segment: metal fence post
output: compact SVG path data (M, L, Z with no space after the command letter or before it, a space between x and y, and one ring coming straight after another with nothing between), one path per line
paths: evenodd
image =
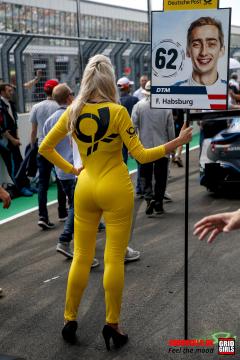
M146 45L143 45L137 44L131 52L130 55L131 76L131 77L135 85L138 81L138 79L140 71L140 58L139 53L141 53L143 47L146 47Z
M84 62L83 60L84 64L83 69L84 69L89 59L90 55L93 50L97 45L99 43L96 41L92 41L94 42L90 42L89 46L86 46L85 49L83 45L83 56Z
M19 36L10 36L8 37L7 37L3 44L1 48L1 71L3 79L3 81L9 83L10 81L10 66L9 68L10 62L9 56L11 50L18 40L19 38Z
M102 41L92 48L89 54L89 57L93 56L97 54L101 54L109 44L105 42L104 41L103 39Z
M150 46L148 45L146 45L146 47L142 49L142 50L139 55L140 63L140 74L144 74L145 73L144 64L144 56L147 50L147 60L149 63L149 71L148 76L150 75L151 69L151 62L150 64L151 59L151 55Z
M32 37L23 37L19 42L14 50L15 65L16 75L16 89L18 100L18 111L22 114L25 110L24 93L24 89L23 85L24 83L23 74L23 68L22 55L24 50L27 46L32 40Z
M121 77L123 72L122 65L121 56L126 49L131 45L130 41L125 42L127 43L116 43L112 50L110 54L110 57L112 62L115 67L116 76L117 78Z

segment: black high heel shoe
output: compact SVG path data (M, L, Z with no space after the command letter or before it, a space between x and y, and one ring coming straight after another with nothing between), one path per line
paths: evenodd
M76 334L77 328L78 326L76 321L68 321L65 325L62 330L62 335L65 341L69 343L73 344L75 343L77 339Z
M117 348L119 348L126 344L128 341L128 335L126 334L121 334L116 330L112 327L108 325L105 325L102 331L102 334L104 338L107 350L110 351L110 339L112 338L114 346Z

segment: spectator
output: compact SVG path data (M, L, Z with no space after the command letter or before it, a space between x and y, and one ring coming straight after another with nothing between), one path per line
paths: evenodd
M20 194L24 196L33 196L33 189L30 188L30 183L25 173L23 173L17 178L16 176L23 160L20 150L21 142L19 138L18 131L18 126L17 121L18 117L14 103L12 101L13 92L13 88L10 84L6 83L2 83L0 86L0 147L0 153L7 168L9 176L10 176L14 184L17 188Z
M140 78L140 86L133 94L133 96L137 97L140 100L142 100L144 97L143 91L145 88L146 83L148 82L148 78L147 75L142 75Z
M59 109L59 106L56 102L52 97L52 92L54 87L58 85L58 80L52 79L45 82L44 87L44 91L47 95L47 99L40 102L34 105L30 113L30 122L32 123L31 142L33 147L38 137L38 145L39 147L44 137L43 130L44 125L46 121L55 111ZM42 156L39 153L37 160L39 172L38 197L39 213L39 218L38 225L43 229L51 229L55 227L53 223L49 221L47 206L47 194L50 178L51 172L53 165ZM58 200L58 210L59 220L62 221L66 220L67 216L66 205L66 198L61 185L57 178Z
M0 186L0 198L3 202L3 208L8 208L10 206L11 202L11 198L9 194L1 187L3 186ZM4 289L0 288L0 297L4 296L3 295L3 290Z
M137 97L140 101L141 100L144 98L144 95L142 91L145 89L145 86L148 81L148 77L146 75L142 75L140 78L140 86L133 94L133 96ZM140 165L137 161L137 171L136 190L136 196L139 200L140 199L144 197L143 193L143 189L141 188L140 171Z
M229 82L229 87L233 92L235 94L239 94L239 89L240 91L238 79L238 74L234 72L234 73L231 74Z
M152 109L150 105L151 83L148 81L143 92L146 97L136 104L133 109L132 116L133 123L139 135L141 141L145 148L150 148L161 145L174 139L175 137L173 117L171 110L159 109ZM163 157L152 162L140 165L140 175L144 193L144 197L147 203L146 210L145 209L146 214L151 216L155 210L158 215L164 213L163 204L163 200L167 182L168 172L168 155ZM154 192L153 189L153 174L155 179Z
M133 85L133 82L131 81L126 77L122 77L117 81L117 85L119 89L120 93L120 101L121 105L125 107L127 110L130 117L131 117L132 110L134 105L138 102L138 98L134 96L130 95L131 86ZM126 165L127 165L128 155L128 151L124 143L123 145L123 158Z
M38 83L42 76L42 71L41 69L37 69L35 78L32 79L28 81L23 84L24 89L28 89L28 90L32 88L32 87ZM15 89L16 85L16 75L14 71L11 75L11 79L10 80L11 84Z
M235 93L232 88L232 86L229 86L228 89L228 108L231 109L240 109L240 105L239 103L240 99L240 95Z
M74 201L75 179L75 175L66 173L62 170L55 165L56 174L63 188L63 190L68 199L68 203L69 207L68 212L68 216L66 220L64 225L64 229L60 236L56 247L56 251L62 254L68 258L73 258L73 253L70 244L73 236L74 230ZM59 109L48 118L45 123L43 131L45 137L65 111L67 107L71 104L74 98L74 94L70 88L65 84L60 84L54 87L52 96L54 100L58 103ZM70 136L66 136L57 146L56 148L63 158L73 164L73 154L72 141ZM92 264L92 268L98 266L99 264L98 260L95 257Z
M70 245L72 238L73 233L74 205L73 200L74 202L75 176L72 174L68 174L56 166L55 165L56 175L60 182L64 192L68 199L68 203L69 207L68 212L68 216L65 222L64 227L64 232L60 235L56 250L61 253L65 256L69 258L73 258L73 254ZM74 98L72 90L65 84L60 84L55 86L53 90L52 96L59 106L58 110L55 111L46 121L43 128L43 132L44 138L55 124L66 109L72 102ZM73 155L71 141L70 137L66 136L57 146L57 150L63 158L73 164Z

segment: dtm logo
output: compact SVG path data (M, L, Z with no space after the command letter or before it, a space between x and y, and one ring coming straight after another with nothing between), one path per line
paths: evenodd
M233 338L219 338L218 341L218 355L235 355L235 339Z

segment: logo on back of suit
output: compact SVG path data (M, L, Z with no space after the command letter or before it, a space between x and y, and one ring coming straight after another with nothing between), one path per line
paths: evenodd
M92 145L88 147L87 152L87 156L88 156L94 152L97 151L99 142L101 141L107 143L109 143L113 141L118 135L119 134L113 134L109 135L106 137L104 137L108 129L110 121L110 111L108 107L103 107L105 108L98 109L98 112L99 116L96 115L91 113L85 113L79 116L76 123L76 128L75 133L78 139L83 142L91 144ZM97 125L97 130L94 134L90 135L85 134L80 130L80 126L81 122L84 119L90 119L95 121Z

